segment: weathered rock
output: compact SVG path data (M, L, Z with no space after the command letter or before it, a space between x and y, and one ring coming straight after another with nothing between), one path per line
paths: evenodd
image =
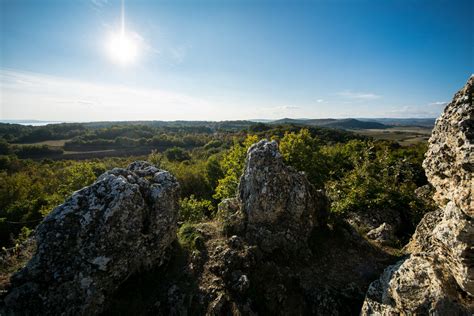
M463 212L472 217L474 214L474 203L472 196L474 189L474 179L473 179L474 167L474 74L468 81L464 88L456 93L451 103L445 108L444 112L437 120L429 142L429 147L423 165L427 176L430 182L436 189L434 197L442 207L450 201L453 201Z
M305 244L313 228L318 225L324 223L328 210L328 202L324 193L316 190L308 181L305 175L284 164L282 157L279 152L277 142L263 140L248 148L247 161L239 186L239 197L241 204L241 209L246 219L247 238L259 244L263 251L270 252L277 248L295 249Z
M325 218L328 206L324 194L314 189L303 174L283 164L276 142L261 141L249 149L244 173L241 179L238 196L224 201L219 205L217 214L218 220L194 224L185 226L193 233L179 234L181 238L186 235L201 242L190 245L183 239L171 248L172 253L169 264L130 279L116 293L108 311L108 315L123 314L173 315L181 314L200 315L353 315L359 312L368 286L383 270L388 264L395 262L395 258L370 243L351 226L343 222L325 226ZM137 301L141 302L140 311L136 310ZM143 286L151 290L143 291Z
M474 311L474 232L472 191L474 187L472 176L474 169L474 76L472 76L464 88L458 92L437 121L429 142L429 147L423 164L429 181L436 189L435 197L440 209L427 213L419 224L412 239L405 249L412 253L408 259L388 268L379 280L375 281L370 287L363 306L362 315L390 315L404 313L447 315L471 315Z
M393 245L396 243L397 239L394 234L394 231L390 224L384 223L383 224L367 233L367 237L384 245Z
M12 277L12 289L5 299L5 311L0 314L39 314L88 315L100 313L106 306L111 295L128 276L142 269L162 264L166 249L176 237L177 206L179 186L174 177L167 172L159 169L146 162L134 162L125 169L114 169L100 176L97 181L90 186L76 192L61 205L53 210L38 227L36 234L37 244L37 251L25 268Z
M420 254L409 258L387 268L379 279L370 285L362 310L362 315L394 315L415 313L421 315L468 315L469 308L464 306L458 302L463 299L456 291L456 287L453 287L453 281L451 277L443 272L438 262L428 254Z

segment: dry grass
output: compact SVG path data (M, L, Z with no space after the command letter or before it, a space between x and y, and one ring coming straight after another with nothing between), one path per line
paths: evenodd
M61 140L50 140L38 142L28 143L20 143L22 144L16 143L12 145L46 145L52 147L62 147L66 144L64 143L70 140L68 139L65 139Z
M431 134L432 130L431 128L421 127L395 127L387 129L379 130L381 129L376 129L354 130L355 133L366 136L372 137L378 140L387 140L396 141L404 146L428 141Z

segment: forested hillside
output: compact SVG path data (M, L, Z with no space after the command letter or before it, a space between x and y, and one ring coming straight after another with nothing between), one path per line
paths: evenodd
M146 159L176 175L181 186L181 207L180 220L184 222L197 222L215 217L218 203L223 199L234 195L242 171L247 148L261 138L278 140L285 162L306 173L310 181L318 188L325 189L333 200L332 215L335 219L357 213L370 213L389 207L402 214L404 222L403 229L396 228L398 236L403 239L410 234L426 207L423 201L413 194L415 189L427 183L421 165L426 146L422 143L404 148L395 142L373 140L347 131L296 125L272 125L242 121L230 122L158 122L59 124L35 127L10 124L0 124L0 180L3 184L0 190L0 239L2 245L8 247L25 238L41 219L73 192L91 183L106 170L125 166L136 159ZM57 144L57 140L63 140L62 146ZM360 229L370 229L362 224Z

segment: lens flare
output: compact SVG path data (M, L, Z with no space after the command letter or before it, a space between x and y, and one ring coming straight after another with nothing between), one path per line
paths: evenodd
M138 43L131 35L124 32L119 32L111 35L107 45L109 55L113 61L122 64L129 64L135 61L137 57L138 53Z
M135 33L130 33L126 32L125 27L125 13L124 0L121 0L121 20L120 31L116 33L111 34L109 39L107 43L107 47L108 53L111 59L115 62L123 65L133 63L137 58L138 53L140 44L138 40L139 36L135 36L134 37Z

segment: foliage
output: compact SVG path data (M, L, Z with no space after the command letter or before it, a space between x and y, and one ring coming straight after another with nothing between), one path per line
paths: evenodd
M97 176L113 166L121 165L114 160L100 162L96 161L81 162L75 161L62 161L56 162L48 161L36 162L25 160L18 160L13 158L8 160L0 174L0 222L0 245L5 245L12 242L24 227L33 229L39 222L44 217L56 206L63 202L73 192L92 183Z
M218 184L216 188L216 192L213 197L216 199L223 199L235 196L235 195L240 177L243 171L247 150L252 144L258 141L258 137L255 135L249 135L242 144L235 140L234 139L234 144L230 150L225 154L221 162L221 168L224 174L224 178L218 180Z
M187 151L179 147L174 147L167 149L164 153L165 157L170 161L177 161L181 162L187 160L189 160L191 158Z
M293 166L298 170L306 173L309 181L319 188L322 188L327 177L328 171L324 154L320 150L320 146L321 144L318 138L311 135L308 129L302 129L297 133L285 133L285 134L280 143L279 149L285 162Z
M0 245L8 245L23 238L56 206L63 202L71 193L91 183L104 171L116 167L124 167L132 161L146 159L163 169L170 171L178 179L181 189L180 206L180 221L196 223L213 218L218 203L223 199L235 196L239 180L243 170L248 149L252 144L263 138L278 140L284 161L300 171L304 171L310 182L318 188L325 189L332 201L332 216L338 218L350 212L374 212L389 207L400 211L414 226L430 207L414 194L414 189L428 183L421 165L426 148L426 143L401 148L397 143L385 141L373 141L350 132L291 124L269 124L240 121L223 122L102 122L79 124L57 124L40 127L0 124ZM71 152L62 153L62 149L81 152L82 158L94 157L96 152L112 149L128 158L104 158L80 161L51 159L65 158ZM193 235L193 227L183 225L183 238ZM53 141L44 143L29 144L27 143Z
M375 212L388 208L397 210L407 218L411 219L412 225L416 225L425 211L429 211L430 207L418 198L414 192L417 187L427 183L426 178L420 175L422 148L414 148L409 155L405 149L400 149L387 142L353 142L339 147L331 152L330 162L340 161L334 165L344 165L345 172L334 174L333 179L326 184L327 191L332 201L332 211L338 214L350 212ZM342 164L341 157L345 158L346 162ZM358 147L358 151L353 150Z
M179 243L185 248L192 251L198 251L202 248L204 241L202 234L198 230L194 224L184 223L178 230L177 234Z
M188 222L199 222L213 217L215 213L215 207L213 206L211 201L207 200L200 200L196 199L194 195L180 199L179 221Z

